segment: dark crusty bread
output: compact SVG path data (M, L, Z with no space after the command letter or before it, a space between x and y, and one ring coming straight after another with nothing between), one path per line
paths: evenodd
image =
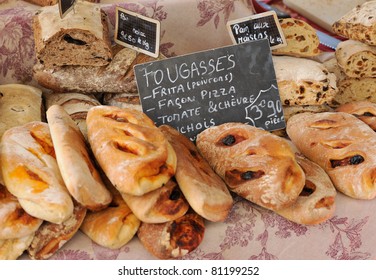
M99 5L83 1L76 1L74 8L74 12L69 12L62 20L60 17L58 5L48 6L42 7L34 17L33 22L33 26L36 54L38 61L47 67L67 65L80 65L103 66L109 64L112 58L111 45L108 26L107 16L101 9Z

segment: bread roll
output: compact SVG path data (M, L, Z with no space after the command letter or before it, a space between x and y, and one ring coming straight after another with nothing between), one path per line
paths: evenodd
M76 203L74 209L72 216L61 224L57 224L48 222L44 222L40 228L37 231L30 245L27 250L28 254L31 259L43 260L48 259L55 253L65 245L76 233L79 229L85 217L87 211L86 208Z
M19 258L23 253L30 245L33 239L34 235L34 233L29 235L28 235L21 238L7 239L1 240L0 238L0 260L15 260Z
M370 127L354 116L350 114L341 112L328 112L324 113L304 113L291 117L287 124L287 132L291 140L302 153L308 158L319 165L327 172L337 190L351 197L359 199L373 199L376 195L376 134Z
M376 78L376 46L370 46L361 42L353 40L345 40L347 41L340 42L337 47L335 53L337 60L338 65L347 77L358 78L362 78L369 77Z
M73 204L72 199L65 186L56 161L55 152L47 123L37 122L31 122L22 126L12 128L6 131L3 136L0 154L1 154L1 166L3 173L3 177L6 187L13 195L17 197L23 209L29 214L34 217L54 223L61 223L68 219L73 213Z
M333 31L337 34L353 40L360 41L367 44L372 45L376 45L376 1L368 1L355 7L347 13L334 22L332 26Z
M23 209L19 203L17 198L10 193L6 188L6 187L0 184L0 240L21 238L35 233L35 232L40 226L42 224L43 220L33 217L26 213Z
M337 110L335 111L341 112L345 112L353 115L368 125L375 131L376 131L376 104L372 102L366 101L358 101L356 102L351 102L341 105L335 109Z
M204 237L205 229L204 219L196 213L188 213L177 220L165 223L155 224L142 223L137 233L137 235L143 245L151 254L160 259L172 259L182 257L196 249L201 243Z
M113 196L113 200L108 208L102 210L97 212L88 212L81 226L81 231L89 237L94 242L101 246L112 249L117 249L127 244L135 235L140 225L140 221L132 212L126 203L125 203L120 194L114 187L108 186Z
M111 44L109 36L107 16L96 3L91 3L84 1L76 1L73 12L68 13L63 19L60 16L58 4L51 6L42 7L34 17L33 22L33 26L36 54L38 61L46 67L62 66L67 65L78 65L105 66L112 60Z
M335 209L335 204L336 190L326 172L318 165L304 157L302 154L297 153L296 158L298 163L302 168L305 174L306 179L305 186L296 201L292 206L275 211L276 213L298 224L313 225L321 223L329 219L334 215Z
M311 25L304 21L299 19L293 18L281 18L279 22L285 37L287 44L287 46L272 50L272 55L286 55L300 57L312 57L317 55L321 52L319 48L320 42L315 29Z
M83 136L74 122L63 108L59 105L52 105L47 111L47 118L53 143L55 148L56 158L62 177L67 188L72 197L80 204L90 210L96 211L106 207L111 202L112 198L110 193L106 188L91 158Z
M42 103L42 92L40 89L30 86L18 84L5 84L0 86L0 139L4 132L8 129L15 126L22 125L29 122L34 121L42 121L42 112L43 108Z
M273 56L273 62L281 100L283 105L320 105L326 103L330 105L338 90L336 83L336 76L328 71L324 65L325 64L309 59L284 56Z
M225 183L213 170L207 161L202 157L194 144L186 137L170 126L162 125L159 128L167 138L175 150L177 157L177 165L175 177L178 184L185 197L194 211L205 219L215 222L224 221L227 217L233 205L233 199Z
M97 106L90 109L87 116L88 137L91 148L99 164L113 185L122 193L139 196L159 188L164 184L168 182L175 173L176 167L176 155L173 149L161 131L158 130L153 121L142 112L132 109L124 109L112 106Z
M93 107L101 104L94 95L90 94L70 93L52 93L44 95L47 109L53 105L60 105L69 115L79 128L85 139L87 142L87 131L86 118L88 110Z
M305 176L303 171L296 161L295 156L286 139L274 135L267 131L246 124L238 123L227 123L217 126L211 127L198 134L196 142L198 150L208 161L214 170L225 182L231 191L252 202L271 210L277 210L283 208L288 207L294 203L303 189L305 182Z

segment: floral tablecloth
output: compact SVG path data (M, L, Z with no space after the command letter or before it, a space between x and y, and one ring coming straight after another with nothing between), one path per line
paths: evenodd
M230 259L234 260L265 259L293 260L298 259L312 260L317 259L376 259L376 200L360 201L338 194L336 200L336 211L331 219L317 226L305 226L296 224L285 219L268 210L263 209L237 196L230 214L226 221L219 223L206 222L206 229L204 239L198 248L182 259ZM164 54L171 56L232 44L225 26L227 20L244 17L253 13L253 7L250 1L243 0L188 0L184 1L162 0L140 0L138 1L121 1L123 7L160 20L162 28L161 48ZM0 84L16 82L35 85L32 79L32 67L35 61L34 45L30 20L38 7L26 3L21 0L0 0ZM143 247L136 236L125 246L117 250L110 250L99 246L90 241L83 233L79 232L66 244L51 259L155 259ZM115 6L108 0L103 7L109 15L111 24L113 27ZM25 254L21 259L28 259Z

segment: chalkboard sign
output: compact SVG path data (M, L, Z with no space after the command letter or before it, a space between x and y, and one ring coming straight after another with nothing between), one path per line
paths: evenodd
M268 39L270 44L270 49L275 49L283 47L287 45L286 38L285 40L284 34L280 25L275 11L267 11L269 12L260 13L249 17L227 22L227 27L230 33L231 38L234 44L236 44L263 39Z
M159 57L160 30L160 22L156 20L128 11L116 6L116 8L115 42L126 47L134 49L138 51L146 54L153 57Z
M217 125L228 122L237 122L248 123L254 126L263 128L270 131L285 128L285 123L273 64L268 39L256 41L210 50L136 65L134 69L143 111L158 125L167 124L174 127L193 141L198 133L211 126Z
M62 18L73 9L74 5L76 1L77 0L59 0L59 7L60 17Z

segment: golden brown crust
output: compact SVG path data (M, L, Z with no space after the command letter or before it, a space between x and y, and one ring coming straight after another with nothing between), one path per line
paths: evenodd
M291 140L302 153L308 158L322 167L330 177L337 190L351 197L361 199L371 199L376 197L376 136L374 131L367 125L351 114L340 112L328 112L324 113L304 113L291 117L287 124L287 132Z
M228 123L209 128L200 133L197 137L196 143L199 151L208 161L214 170L226 183L232 191L249 200L259 205L272 210L280 209L292 205L297 198L304 186L305 180L304 172L295 160L295 156L286 139L279 137L261 129L246 124L238 123Z
M164 125L159 127L173 147L177 155L177 167L175 176L180 188L193 210L204 218L213 222L224 221L227 217L233 205L233 199L225 183L213 170L207 161L201 155L194 144L186 137L170 126Z
M8 130L3 134L1 149L1 162L5 184L10 192L17 197L23 209L29 214L35 217L54 223L60 223L71 217L73 210L73 201L65 186L58 167L49 128L47 123L37 122L31 122L22 126L15 127Z
M142 223L137 233L137 235L144 247L153 255L160 259L170 259L182 257L196 249L201 243L204 236L205 228L204 219L196 213L187 213L187 214L178 219L177 220L165 223L155 224Z
M98 162L113 185L122 193L139 196L159 188L168 181L175 174L176 166L176 155L172 147L162 133L154 124L154 122L143 113L137 110L127 109L110 106L97 106L90 109L87 116L88 137L92 151Z
M86 208L76 203L74 209L72 216L67 220L60 224L45 222L42 225L35 234L35 235L28 249L28 254L31 259L36 259L41 260L48 259L65 244L72 238L79 229L85 217L87 211Z
M143 222L150 223L162 223L174 220L184 215L189 210L189 205L174 178L171 178L168 182L161 187L153 191L147 193L141 196L133 196L125 194L121 194L124 200L138 219L139 219Z
M335 109L337 110L335 111L341 112L345 112L353 115L361 120L368 125L375 131L376 131L376 104L372 102L366 101L353 101L355 102L351 102L341 105Z
M76 201L83 206L92 211L96 211L105 208L111 202L112 198L110 193L106 188L91 158L83 136L74 122L63 108L59 105L52 105L47 111L47 118L51 134L55 149L57 161L62 177L69 192Z

